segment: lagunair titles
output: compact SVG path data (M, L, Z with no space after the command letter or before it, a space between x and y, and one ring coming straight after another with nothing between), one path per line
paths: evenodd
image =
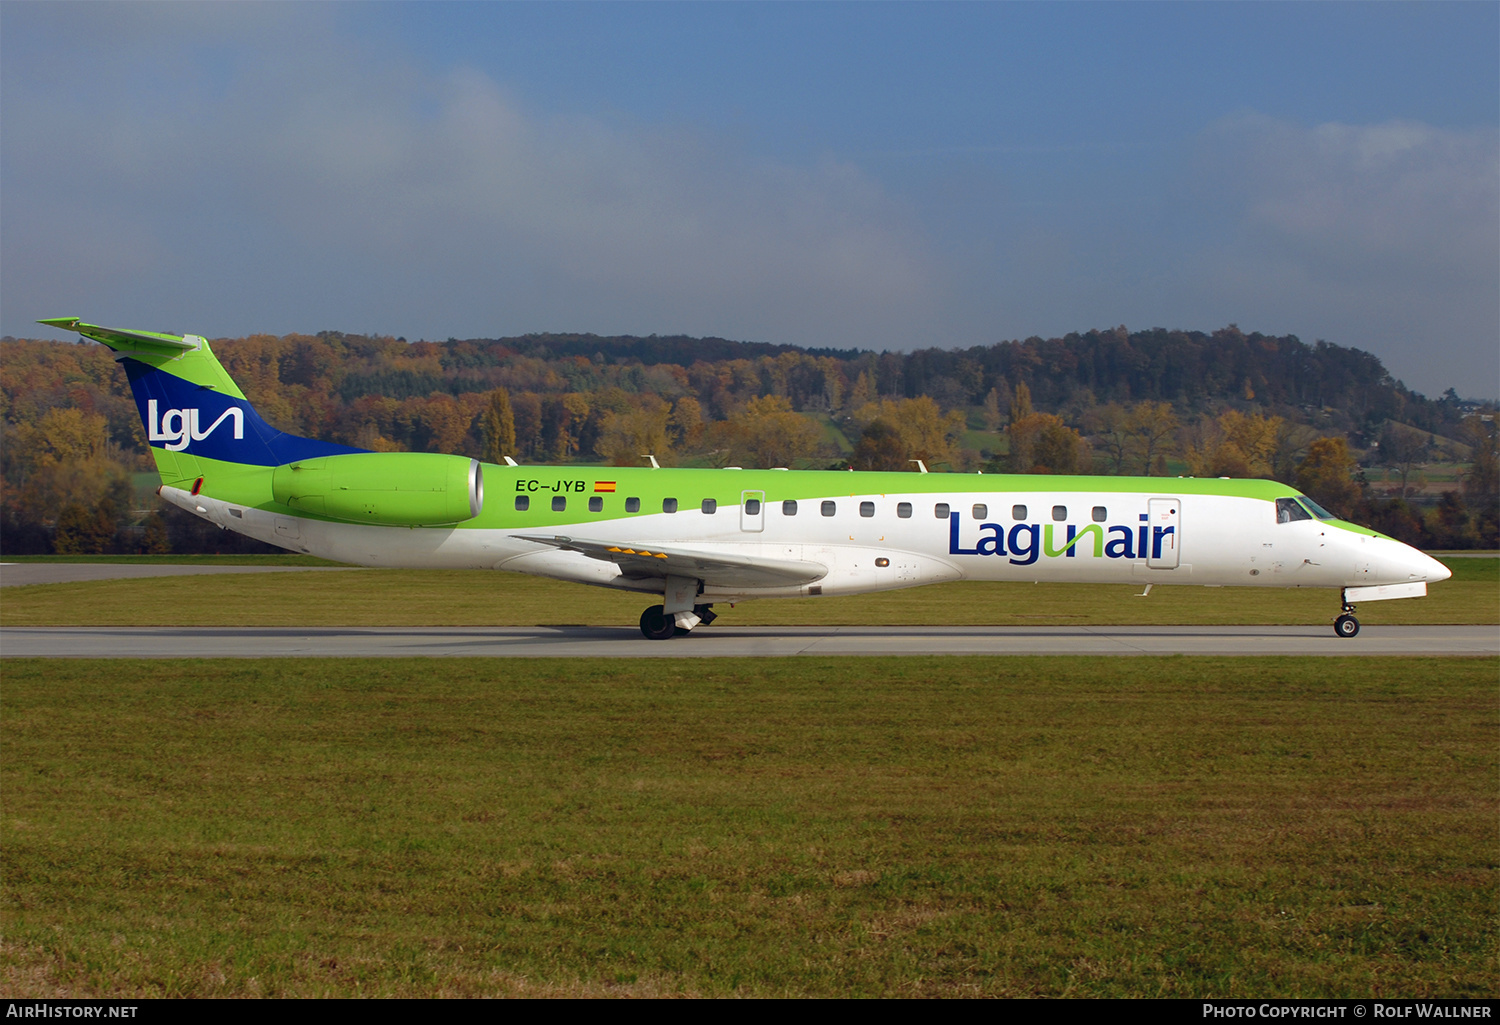
M1424 596L1427 584L1451 576L1435 559L1372 530L1336 518L1288 485L1259 480L798 471L775 469L552 468L489 464L458 455L370 452L279 432L256 413L201 336L116 330L61 317L40 322L108 345L128 375L162 481L162 498L222 527L290 550L366 566L508 570L657 596L639 619L644 636L663 640L714 620L713 604L762 598L854 594L956 580L1030 581L1326 588L1341 592L1335 634L1356 636L1353 602Z

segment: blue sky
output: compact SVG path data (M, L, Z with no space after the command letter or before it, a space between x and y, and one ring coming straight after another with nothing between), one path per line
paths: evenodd
M1069 4L48 4L0 3L0 333L37 337L36 317L70 315L133 327L224 335L341 329L443 339L540 331L689 334L840 347L962 346L1101 327L1243 328L1367 348L1416 389L1500 395L1500 4Z

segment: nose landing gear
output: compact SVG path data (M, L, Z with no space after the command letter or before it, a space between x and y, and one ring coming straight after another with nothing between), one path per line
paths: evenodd
M1354 638L1360 630L1360 624L1353 614L1356 606L1343 599L1342 604L1342 614L1337 617L1334 624L1335 635L1341 638Z

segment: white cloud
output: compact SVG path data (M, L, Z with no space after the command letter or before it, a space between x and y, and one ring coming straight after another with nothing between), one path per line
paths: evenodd
M1207 222L1229 224L1227 237L1205 247L1198 283L1252 313L1244 319L1278 321L1278 328L1374 351L1413 385L1433 391L1452 385L1491 398L1500 388L1500 135L1493 129L1455 130L1406 121L1369 125L1323 124L1310 129L1254 114L1227 119L1204 133L1195 172L1201 196L1221 208Z
M1326 124L1307 130L1262 118L1241 118L1220 126L1215 132L1239 167L1239 184L1247 201L1246 226L1270 243L1290 247L1314 274L1336 278L1362 275L1382 266L1430 285L1496 278L1496 229L1500 222L1500 151L1494 130L1457 132L1409 122L1364 126Z
M54 89L10 75L5 94L5 331L19 333L33 315L31 297L64 289L94 317L95 288L130 306L129 316L178 315L159 306L188 279L212 294L196 313L216 313L205 332L364 327L367 318L412 335L494 334L517 330L683 331L815 344L898 344L907 329L930 315L935 288L925 241L910 217L858 168L830 160L807 167L756 159L728 140L680 128L529 111L494 80L471 68L430 76L394 55L333 36L314 23L251 59L232 51L214 67L174 35L121 54L101 40L87 77ZM89 224L118 226L87 252L68 240ZM111 250L128 266L131 248L153 255L133 274L108 264ZM38 253L44 278L16 259L21 252ZM164 62L175 79L169 90L152 71ZM146 30L129 18L122 32L134 40ZM66 211L69 231L58 233L55 212ZM226 272L213 276L201 263L217 260Z

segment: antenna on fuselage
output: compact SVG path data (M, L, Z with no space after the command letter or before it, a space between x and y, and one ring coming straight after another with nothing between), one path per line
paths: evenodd
M922 459L911 459L907 461L917 464L920 473L925 474L929 472Z
M659 463L653 454L641 454L641 457L650 461L651 467L654 469L660 469Z
M520 465L511 457L507 455L502 457L506 465L512 467Z

